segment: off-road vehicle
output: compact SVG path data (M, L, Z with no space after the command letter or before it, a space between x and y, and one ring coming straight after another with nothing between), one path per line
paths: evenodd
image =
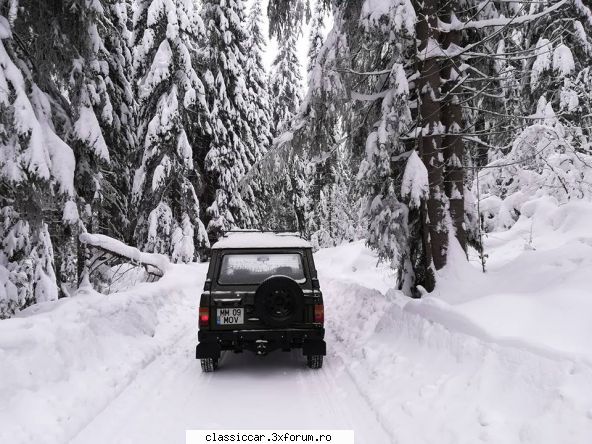
M241 352L246 349L262 356L274 350L288 351L301 348L310 368L321 369L326 349L324 338L324 306L310 243L296 235L264 232L241 232L229 232L212 246L210 263L200 302L198 344L196 348L196 358L200 359L203 372L210 372L216 370L222 351Z

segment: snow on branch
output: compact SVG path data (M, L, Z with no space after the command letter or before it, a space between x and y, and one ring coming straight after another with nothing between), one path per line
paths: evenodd
M580 12L586 19L586 20L591 27L592 25L592 10L590 6L585 6L582 0L573 0L576 10Z
M145 267L152 267L158 269L162 276L170 265L169 259L165 256L160 254L142 252L136 248L127 245L117 240L107 236L99 234L81 233L79 237L80 242L106 251L114 255L128 259L131 262L141 264Z
M386 91L382 91L372 94L366 94L360 93L353 91L351 93L351 98L352 100L363 101L375 101L384 98L389 92L389 90L384 90Z
M468 49L473 47L475 45L471 45L467 48L461 47L455 44L451 44L445 49L442 48L438 42L435 39L431 38L427 40L427 44L425 48L418 51L418 55L417 56L419 60L426 60L430 58L438 57L453 58L458 56Z
M519 16L507 17L500 17L491 19L479 20L473 20L463 23L453 16L450 23L446 23L438 20L438 29L442 32L446 32L457 31L467 29L478 29L495 26L495 27L502 26L518 25L528 23L553 12L557 10L569 1L567 0L560 0L560 1L538 13Z

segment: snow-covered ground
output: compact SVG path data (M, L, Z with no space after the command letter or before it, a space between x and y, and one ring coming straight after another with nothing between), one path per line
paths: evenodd
M487 340L529 348L538 353L552 357L565 357L592 364L592 227L592 204L577 201L558 206L553 198L543 197L527 202L521 206L522 217L509 231L490 234L485 240L486 251L489 255L486 274L481 273L478 268L459 261L445 272L433 297L425 298L417 309L425 316L436 321L451 315L460 317L469 333Z
M206 265L171 266L159 282L142 284L122 293L102 296L87 290L76 297L34 307L0 325L0 443L49 443L183 443L186 428L354 428L357 443L592 443L592 298L589 290L592 268L592 233L585 222L592 220L592 206L576 202L559 207L547 199L527 203L517 224L510 230L487 236L488 274L479 273L479 264L455 262L443 272L437 291L421 300L409 300L391 288L394 275L360 242L318 252L316 260L325 297L328 355L322 371L307 370L299 353L276 353L261 359L248 353L224 355L218 373L202 374L194 355L197 304L205 273Z

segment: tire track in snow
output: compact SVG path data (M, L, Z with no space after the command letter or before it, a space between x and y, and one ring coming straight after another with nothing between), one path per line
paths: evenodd
M196 327L192 322L180 326L177 338L181 338L172 352L163 351L160 356L139 373L135 380L73 440L72 444L108 442L118 444L141 442L145 443L184 442L185 429L212 428L228 429L234 428L325 429L329 428L356 429L357 442L368 444L386 444L391 442L366 403L356 390L346 373L336 371L330 356L324 369L317 371L305 368L305 358L298 352L287 353L277 352L263 358L247 353L235 355L227 352L221 359L219 371L204 375L193 355L196 338Z
M171 361L174 356L181 353L182 350L175 349L174 345L180 342L187 342L189 337L195 336L195 333L188 324L185 329L175 331L175 333L167 339L166 343L160 346L160 351L152 356L143 363L142 367L135 370L133 376L127 379L125 384L119 386L117 391L108 403L107 403L91 418L78 430L79 431L68 440L71 442L85 442L77 440L83 430L84 430L113 405L121 397L125 395L128 390L132 390L144 374L151 371L151 368L159 366L163 362ZM154 393L143 389L142 384L134 389L138 393L145 393L145 398L154 397ZM192 291L185 290L181 290L176 293L184 299L191 300ZM190 303L189 307L194 307ZM196 311L195 307L192 311Z
M393 444L397 442L395 437L392 431L388 425L380 411L373 406L371 398L363 392L362 388L358 383L355 377L349 368L344 363L342 356L340 352L335 352L332 356L333 359L338 359L343 367L343 371L351 382L352 387L356 390L361 399L363 399L365 404L383 431L385 436L388 437L388 443Z

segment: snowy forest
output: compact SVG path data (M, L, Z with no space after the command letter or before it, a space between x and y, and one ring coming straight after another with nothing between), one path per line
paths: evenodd
M453 261L477 260L485 273L489 257L482 241L490 232L510 229L525 210L522 205L533 196L546 196L558 204L592 199L592 8L586 0L268 0L0 0L0 320L34 304L69 297L89 279L98 288L106 277L89 271L93 259L82 233L102 234L145 252L167 255L173 264L206 260L210 244L231 228L298 231L319 250L363 239L394 271L393 286L417 298L435 289L439 271ZM265 62L270 41L278 42L269 67ZM307 61L297 55L301 46L306 45Z

